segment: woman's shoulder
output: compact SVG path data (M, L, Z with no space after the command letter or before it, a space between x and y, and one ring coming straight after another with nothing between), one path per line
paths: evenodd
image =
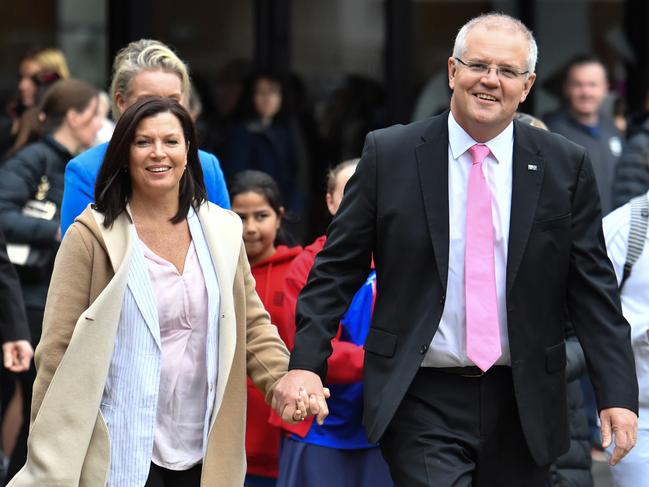
M237 223L241 226L241 218L236 213L229 209L225 209L218 205L209 201L207 201L198 208L197 212L199 215L203 214L211 219L209 220L216 219L220 222L225 223Z

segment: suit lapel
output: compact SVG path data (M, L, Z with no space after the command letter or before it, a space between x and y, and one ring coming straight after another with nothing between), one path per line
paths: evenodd
M448 139L447 116L435 117L422 138L424 142L416 147L415 151L418 165L419 177L427 223L432 243L438 271L442 287L446 289L448 273L449 245L448 158Z
M525 133L528 128L515 121L514 129L513 171L510 228L509 233L506 286L508 295L515 280L527 243L536 211L544 173L544 161L540 155L538 149L532 145L529 136Z

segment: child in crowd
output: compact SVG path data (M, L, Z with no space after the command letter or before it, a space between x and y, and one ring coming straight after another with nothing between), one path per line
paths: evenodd
M298 425L287 427L293 434L285 439L281 449L278 487L294 487L306 485L313 487L335 485L339 487L388 487L393 485L388 467L378 447L368 441L362 423L363 401L363 386L362 382L364 354L363 346L370 326L371 316L376 295L376 273L372 270L365 282L357 292L341 322L338 335L332 342L333 352L328 361L327 385L331 391L331 396L328 400L329 414L323 425L319 425L310 418ZM321 235L294 260L286 275L285 292L285 323L291 324L295 333L295 308L298 295L305 284L316 255L324 246L327 237ZM342 200L345 185L354 173L359 159L341 162L328 174L326 201L329 212L334 216ZM294 342L292 338L286 342L290 350Z
M256 284L256 290L266 309L271 314L271 320L278 328L280 335L290 349L295 331L294 324L283 321L284 287L284 277L293 259L302 251L301 247L288 247L284 245L276 245L284 212L279 189L273 178L264 172L249 170L235 174L229 185L232 208L243 220L243 239L247 255ZM274 486L278 471L278 459L281 431L280 427L269 424L268 420L271 414L271 408L265 402L263 394L255 388L252 382L248 379L247 425L246 434L247 474L245 486L254 487Z

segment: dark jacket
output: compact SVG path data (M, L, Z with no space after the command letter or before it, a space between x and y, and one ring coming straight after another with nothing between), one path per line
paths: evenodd
M640 130L629 139L625 145L624 151L617 166L613 186L614 207L616 208L625 204L631 199L636 196L644 193L649 190L649 119L642 126Z
M0 343L19 340L30 340L30 335L19 281L15 271L7 255L4 235L0 230Z
M50 246L58 248L57 236L60 218L58 212L52 221L22 215L22 209L28 200L33 199L43 175L47 172L49 183L46 199L55 203L59 209L62 200L65 166L72 156L67 150L50 136L46 136L42 140L28 145L4 163L0 169L0 229L4 232L8 242ZM22 286L25 304L30 307L44 307L51 271L37 282L22 282Z
M569 450L558 458L550 467L548 481L549 487L592 487L593 483L591 472L591 459L588 422L583 407L583 396L579 379L586 372L586 364L583 351L576 337L571 337L566 342L566 356L567 360L566 371L568 414L570 437L570 445Z

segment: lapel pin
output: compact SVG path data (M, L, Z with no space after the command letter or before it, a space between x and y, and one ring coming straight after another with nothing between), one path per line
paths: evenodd
M536 171L538 170L538 166L535 164L528 164L527 169L531 171Z

